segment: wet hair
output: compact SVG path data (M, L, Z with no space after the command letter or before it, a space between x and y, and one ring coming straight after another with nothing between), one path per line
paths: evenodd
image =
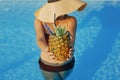
M48 0L48 3L51 3L56 2L61 0Z
M59 16L54 20L62 20L67 18L69 16L66 14L63 15L65 16Z

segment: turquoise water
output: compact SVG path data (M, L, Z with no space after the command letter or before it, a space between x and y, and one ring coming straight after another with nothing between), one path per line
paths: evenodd
M115 0L107 1L86 1L88 4L84 11L80 12L79 14L76 10L76 12L69 14L76 17L78 22L77 23L77 30L75 48L75 54L76 62L74 70L66 80L120 80L120 2ZM44 80L39 68L37 61L38 61L40 53L40 51L36 43L36 39L35 34L34 25L33 23L35 18L33 14L38 8L45 4L46 1L34 0L29 0L23 1L17 0L5 0L7 1L0 0L0 80Z

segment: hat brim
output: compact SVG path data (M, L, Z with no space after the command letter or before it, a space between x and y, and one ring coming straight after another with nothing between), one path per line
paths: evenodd
M86 3L79 0L61 0L56 2L51 3L47 3L42 7L35 12L35 14L36 18L44 22L49 22L53 23L54 21L54 13L56 16L57 17L63 14L68 14L76 10L81 11L86 5Z

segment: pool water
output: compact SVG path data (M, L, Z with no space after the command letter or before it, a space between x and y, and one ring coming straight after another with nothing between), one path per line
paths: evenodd
M74 11L76 12L69 14L76 17L77 19L77 29L75 47L75 57L76 61L74 70L66 80L120 80L120 2L115 0L107 1L103 1L105 0L99 1L100 0L94 1L84 0L88 4L86 8L81 12ZM35 20L34 12L40 7L45 4L46 0L41 0L43 1L37 0L24 0L26 1L18 0L0 0L0 80L44 80L42 75L39 69L39 66L37 62L39 58L40 53L40 49L38 47L36 43L36 35L34 27L34 18Z

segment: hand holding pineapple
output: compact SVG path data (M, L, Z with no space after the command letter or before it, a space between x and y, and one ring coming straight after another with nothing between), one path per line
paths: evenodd
M70 47L68 55L69 57L65 60L67 60L73 56L74 54L74 50L75 49L71 48ZM55 57L53 53L51 52L47 52L48 57L51 59L55 60Z
M70 61L71 60L73 56L72 55L73 49L71 48L69 49L69 53L68 56L70 57L65 60L57 60L52 52L50 52L46 51L41 53L41 60L46 63L47 61L47 64L51 64L54 65L52 64L57 65L55 64L59 65L63 65Z
M49 46L49 52L52 52L54 56L55 59L59 61L65 61L71 57L70 53L69 55L70 49L72 51L70 48L71 41L70 34L69 32L65 30L65 26L64 28L60 27L55 27L55 33L51 34L49 37L49 44L48 42Z

